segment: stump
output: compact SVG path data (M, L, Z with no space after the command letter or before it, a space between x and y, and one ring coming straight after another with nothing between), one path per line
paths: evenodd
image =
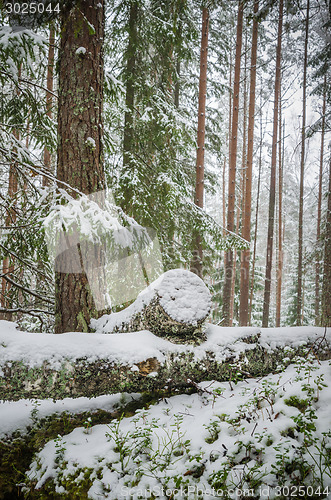
M211 296L207 287L201 279L195 274L183 269L176 269L166 272L161 276L139 295L135 302L122 311L102 316L99 320L91 320L91 327L98 333L121 333L148 330L158 336L164 337L168 340L175 343L198 344L206 339L202 328L205 320L209 315L211 307Z

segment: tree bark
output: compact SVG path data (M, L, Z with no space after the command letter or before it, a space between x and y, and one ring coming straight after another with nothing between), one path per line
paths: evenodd
M283 259L283 233L282 229L283 225L282 206L283 175L283 161L284 151L282 151L282 138L284 141L285 131L285 122L282 132L282 124L281 101L281 94L280 92L279 111L279 153L278 164L279 168L278 183L278 248L277 271L276 303L276 327L280 327L281 311L281 301L282 281Z
M255 100L256 78L257 49L258 31L258 21L256 18L259 6L259 0L255 0L254 5L254 14L252 32L251 64L250 75L250 89L249 112L248 135L248 143L247 154L245 192L243 226L242 235L244 239L250 242L251 238L251 211L252 171L253 157L254 135ZM240 325L245 326L248 324L248 309L249 287L250 248L242 251L241 258L241 272L240 295Z
M253 298L255 278L255 268L256 258L257 238L258 222L259 210L260 190L261 182L262 160L263 132L262 127L262 90L261 88L260 99L260 137L259 160L259 165L258 176L256 201L255 220L254 239L253 250L252 267L250 279L250 288L249 311L249 325L251 325L252 312Z
M299 209L298 247L298 273L297 296L296 323L299 327L302 323L303 308L302 299L302 289L303 255L303 205L304 183L305 153L305 141L306 119L306 98L307 76L308 45L309 23L309 0L307 0L306 21L305 38L304 61L303 84L303 102L301 140L301 154L300 177Z
M273 128L272 148L271 171L270 181L269 204L268 230L267 243L266 268L265 278L264 297L263 309L262 326L268 328L270 303L271 285L272 260L273 248L274 219L275 207L276 170L277 148L278 114L278 109L280 90L281 64L281 51L282 37L283 15L283 0L280 0L279 5L279 14L278 31L276 55L276 67L275 82L274 105Z
M331 162L329 159L329 173L328 200L326 219L325 233L324 240L324 256L323 279L323 283L321 303L321 324L324 326L331 326Z
M237 149L238 120L239 106L240 71L241 59L242 36L243 26L243 13L244 5L243 1L239 0L238 8L237 25L236 51L235 62L235 69L233 99L232 126L230 142L229 172L228 191L228 202L227 225L227 230L234 233L235 198L236 165ZM231 292L233 267L233 250L231 249L226 252L226 263L223 292L223 325L230 325Z
M94 335L97 349L93 348L93 356L91 357L90 335L82 337L80 355L76 356L68 349L61 357L58 353L54 359L48 354L42 362L31 367L29 361L17 360L16 336L27 335L21 332L12 332L7 346L1 348L6 359L1 365L3 375L0 379L0 399L16 401L23 398L52 398L57 400L67 398L90 397L119 392L150 392L167 388L171 390L187 388L207 380L226 381L249 376L258 377L281 371L280 365L288 365L297 356L306 357L308 352L313 352L320 360L331 359L331 343L330 334L324 337L322 330L299 342L295 342L295 335L292 344L282 347L277 345L277 331L274 340L265 340L257 328L252 332L245 332L235 340L225 345L212 345L210 341L205 347L182 346L178 353L178 347L161 339L162 345L155 346L155 337L147 339L143 331L134 334L106 335ZM118 346L118 337L128 336L128 344L139 335L146 344L147 351L152 349L155 354L151 358L142 353L133 353L129 347L129 354L134 356L134 361L120 360L124 350ZM20 345L24 347L25 360L33 359L35 350L40 351L40 359L45 357L46 350L41 340L49 341L49 335L30 334L24 342L19 338ZM60 343L75 343L77 334L69 332ZM57 336L50 336L54 341L53 352L57 352L56 344Z
M316 252L315 275L315 324L318 325L319 324L320 306L320 265L321 251L320 247L321 219L322 193L323 164L324 154L324 146L325 124L326 102L326 74L324 77L323 101L322 114L321 144L320 153L319 183L318 199L317 220L316 243Z
M206 103L207 81L207 60L208 44L209 22L209 12L208 8L204 8L202 14L202 27L201 40L200 63L199 94L198 117L197 144L196 167L195 203L199 208L203 209L204 187L204 164L205 142L205 121ZM201 279L203 274L203 254L200 234L195 234L194 239L195 256L191 266L191 271L196 273Z
M104 25L104 0L78 0L74 5L70 4L61 9L61 37L59 53L59 90L58 113L58 150L57 177L59 181L63 181L85 194L93 193L104 189L105 185L102 155L102 113L103 91L103 51ZM56 289L56 305L55 334L71 331L89 331L90 317L97 315L86 275L82 267L81 273L65 273L56 271L55 277ZM76 196L73 190L72 196Z
M137 27L138 5L136 1L132 1L130 3L128 32L128 44L126 54L126 92L125 103L126 107L124 121L123 153L123 166L129 166L131 162L134 144L134 116L135 86L136 64L137 38Z
M18 181L15 163L12 163L9 168L8 185L7 197L8 203L7 213L5 219L5 224L7 228L15 224L17 217L15 207L16 203L15 199L17 194L18 186ZM2 265L2 272L0 305L4 309L10 309L12 306L9 294L10 296L11 283L4 277L8 277L10 278L14 270L14 261L12 257L7 255L3 260ZM12 312L4 312L0 314L0 319L11 321L13 317ZM14 128L12 134L16 140L20 140L20 131ZM21 64L18 69L18 81L21 77ZM16 148L14 147L12 152L16 153ZM16 93L19 97L19 91L17 88Z
M55 40L55 30L53 25L50 26L49 41L48 59L47 72L47 81L46 104L46 112L49 119L52 119L53 111L52 113L53 100L52 91L53 93L54 73L54 62ZM44 152L44 166L47 171L52 172L52 160L51 155L47 147L45 145ZM43 175L43 186L48 186L50 183L50 179Z

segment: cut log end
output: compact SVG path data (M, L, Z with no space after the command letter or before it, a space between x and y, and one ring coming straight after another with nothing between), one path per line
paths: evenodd
M182 269L175 269L165 273L140 294L134 303L121 312L103 316L97 320L92 320L91 324L97 333L119 333L148 330L159 336L164 337L171 342L197 345L205 340L205 335L203 331L203 325L211 310L211 296L207 287L199 277L189 271Z

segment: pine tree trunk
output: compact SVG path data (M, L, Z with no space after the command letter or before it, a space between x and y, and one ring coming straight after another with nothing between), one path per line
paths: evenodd
M321 145L320 152L320 158L319 181L318 203L317 216L317 222L316 243L317 251L316 249L315 278L315 324L318 325L319 321L320 293L320 286L319 282L320 278L320 260L321 256L320 243L321 219L322 193L323 164L324 150L325 121L326 105L326 75L325 73L324 80L323 100L322 115Z
M202 14L202 32L201 41L200 64L199 94L198 117L197 145L196 168L195 203L198 207L203 208L204 187L204 162L205 140L205 118L206 102L207 80L207 59L208 43L209 21L209 13L208 8L204 8ZM194 238L195 244L195 256L194 261L191 266L191 271L196 273L200 277L202 278L203 272L203 255L200 235L196 234Z
M228 158L230 158L231 141L230 140L231 136L232 124L232 50L230 47L229 76L229 107L228 112L229 110L228 117L228 143L229 147L228 152ZM226 160L224 160L223 181L223 226L224 230L223 232L224 238L226 235L226 190L225 186ZM225 250L224 255L224 272L225 274L227 257L227 252Z
M260 98L260 137L259 160L258 180L257 185L257 194L255 214L255 218L254 241L253 248L252 269L250 279L250 287L249 310L249 324L251 327L252 309L253 299L255 276L256 250L257 246L257 236L258 224L259 208L260 190L261 182L262 160L263 133L262 120L262 89L261 87Z
M324 256L323 279L323 283L321 303L321 325L329 327L331 326L331 161L329 161L329 175L328 198L325 232L324 241Z
M52 24L50 28L49 41L48 61L47 70L47 81L46 104L46 108L47 116L52 120L52 114L53 99L52 95L53 89L53 85L54 77L53 79L54 67L54 59L55 37L55 30ZM46 171L52 172L51 155L47 147L44 147L44 166ZM43 180L43 186L46 186L50 184L50 179L44 175Z
M272 258L273 250L274 217L275 209L276 168L277 152L278 113L278 109L280 90L281 62L281 49L282 37L283 15L283 0L280 0L279 5L279 14L278 31L276 57L276 70L275 81L274 104L273 130L272 145L271 175L270 180L269 205L268 230L267 245L266 266L265 281L264 296L262 325L264 327L268 327L270 303L271 285Z
M102 112L103 90L103 55L102 51L104 32L104 0L80 0L73 6L68 5L61 10L61 37L59 53L59 89L58 112L58 151L57 180L66 182L83 193L88 194L103 190L105 186L102 156ZM89 331L90 318L97 315L86 275L82 269L82 273L65 273L56 271L55 277L56 289L55 333L74 331ZM90 143L86 142L87 138L93 138L95 146L90 147ZM75 52L80 48L86 49L81 51ZM70 266L70 257L66 263ZM63 254L59 258L66 258Z
M126 108L124 120L123 154L123 165L128 167L131 163L134 145L134 112L135 90L136 61L137 41L137 27L138 5L137 1L133 0L130 4L129 19L129 26L128 24L129 36L126 56L127 60L126 65L126 95L125 102ZM128 207L126 206L123 208L128 211ZM128 192L128 194L128 200L130 197Z
M17 193L18 183L17 174L15 165L10 165L8 191L8 204L7 213L5 220L6 227L9 227L16 223L15 197ZM9 296L11 287L11 283L4 278L2 278L1 301L1 308L11 309L12 305ZM13 257L6 256L3 261L2 270L2 274L10 278L14 270L14 266ZM12 312L4 312L0 314L0 318L8 321L12 320ZM19 133L15 130L12 132L16 139L19 139Z
M243 227L242 234L243 238L250 242L251 214L252 167L253 161L254 129L255 105L256 73L257 51L258 27L258 22L255 16L253 19L252 36L251 61L250 78L250 92L249 111L248 138L247 159L245 177L246 175L244 206ZM240 295L240 325L245 326L248 324L248 309L249 287L249 275L250 249L242 251L241 258L241 272ZM255 0L254 5L254 14L258 13L259 0Z
M303 112L301 138L301 155L300 178L299 210L299 223L298 246L298 274L297 297L297 301L296 322L299 327L302 323L302 316L303 312L302 305L302 278L303 256L303 203L304 181L305 153L305 140L306 118L306 97L307 75L308 44L309 22L309 0L307 0L306 23L305 40L304 63L303 90Z
M282 166L283 164L282 141L282 137L284 137L285 131L282 132L282 124L281 101L281 94L280 92L279 107L279 153L278 164L279 168L278 179L278 248L277 271L276 303L276 327L280 327L281 309L281 302L282 280L283 258L283 245L282 222L282 200L283 178L283 170Z
M8 204L7 213L5 219L5 224L7 228L15 224L16 220L15 199L18 188L18 182L16 168L14 163L10 165L9 172L7 197L8 199ZM0 301L1 308L10 309L12 306L9 296L11 287L11 283L6 280L4 276L11 277L14 267L13 256L7 256L3 259L2 266L2 275ZM0 319L11 321L14 315L10 312L4 312L0 314ZM18 129L13 129L12 135L16 140L20 140L20 133ZM18 69L18 81L21 77L21 64ZM16 93L19 97L19 91L17 88ZM16 152L15 146L12 151Z
M239 106L240 71L241 59L242 36L243 26L243 15L244 3L239 0L238 10L235 67L233 99L232 126L230 141L229 175L228 190L228 199L227 230L234 233L235 198L236 165L237 149L238 120ZM231 249L226 252L226 263L223 292L223 325L228 326L230 322L231 293L233 266L233 250Z

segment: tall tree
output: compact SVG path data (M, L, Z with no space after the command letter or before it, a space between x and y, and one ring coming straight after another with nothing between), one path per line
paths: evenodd
M327 203L326 223L325 227L324 244L324 256L323 279L323 283L321 303L321 319L320 323L324 326L331 327L331 161L329 161L329 179Z
M242 36L243 26L243 18L244 2L239 0L238 8L237 23L236 45L235 68L233 98L232 127L230 141L229 173L228 192L227 230L234 233L235 201L236 168L237 152L238 118L239 110L240 69L241 63ZM223 293L223 325L229 325L230 321L231 297L231 291L233 267L233 250L229 249L226 253L226 263Z
M279 7L278 30L277 36L276 63L274 97L273 132L272 141L271 173L270 178L269 204L268 227L266 265L265 279L264 296L263 308L262 327L268 327L270 303L271 285L272 258L273 250L274 217L275 209L276 171L277 149L277 143L278 121L279 115L278 110L280 90L281 64L281 51L282 39L283 17L283 0L279 0Z
M278 248L277 271L276 300L276 327L280 327L281 313L282 284L283 260L283 215L282 211L283 185L283 171L284 151L284 147L282 150L282 139L284 143L285 129L285 121L282 129L281 95L281 94L280 92L279 113L279 137L278 178Z
M134 144L134 113L135 91L135 82L137 59L137 33L138 11L138 2L134 0L130 2L129 12L128 33L128 43L126 51L126 64L125 79L126 83L125 106L124 128L123 149L123 166L129 166L132 159Z
M316 242L317 249L316 252L315 275L315 324L319 326L320 290L320 262L321 254L320 247L321 225L322 190L323 169L324 149L325 122L326 106L326 73L324 76L323 103L322 110L321 141L320 155L319 176L319 185L318 198L317 219Z
M209 22L209 10L205 7L202 12L202 28L201 37L200 60L199 94L198 115L197 145L196 166L195 204L200 208L203 209L204 193L204 164L205 142L205 121L206 103L207 81L207 60L208 44ZM203 258L203 254L200 234L195 234L195 250L196 252L194 264L191 268L198 276L202 277L203 271L203 267L202 262Z
M255 100L256 78L257 47L258 33L258 25L257 14L259 6L259 0L255 0L254 5L254 13L252 31L251 64L250 73L250 92L249 109L248 138L247 157L245 177L246 176L245 188L244 209L243 226L242 235L245 240L250 241L251 237L250 233L251 223L252 173L253 157L254 135ZM249 271L250 249L242 250L241 260L240 293L240 325L245 326L248 324L248 308L249 286Z
M47 115L50 120L52 119L53 111L52 109L53 105L53 98L54 74L54 62L55 40L55 31L54 26L52 23L50 27L49 40L48 60L47 69L47 81L46 104L46 111ZM51 171L51 160L52 160L50 152L47 146L45 146L44 151L44 166L47 171ZM45 175L43 178L43 185L45 186L49 184L49 179Z
M253 246L252 267L250 275L250 284L249 307L249 325L251 325L252 312L253 300L254 289L255 279L255 268L256 262L257 242L258 226L259 216L260 194L261 181L262 163L262 146L263 142L262 127L262 115L260 115L260 136L259 161L257 189L256 200L255 218L254 231L254 242Z
M309 12L310 2L307 0L305 31L304 56L303 79L303 96L302 107L303 105L302 116L301 143L300 183L299 204L299 217L298 240L298 271L297 294L297 301L296 322L297 326L302 324L303 307L302 300L302 294L303 250L303 203L304 181L305 155L306 129L306 100L307 78L308 45L309 25Z
M57 178L83 193L88 194L104 189L105 185L102 157L102 122L103 84L104 0L78 0L74 3L65 4L61 10L61 38L59 50L58 148ZM56 271L55 277L56 289L55 333L71 331L89 331L90 318L97 314L86 275L82 268L82 273L73 273ZM71 194L75 197L77 191L71 190ZM68 263L70 266L70 256L67 256ZM67 257L61 254L59 258Z
M17 217L15 206L18 187L18 181L16 168L17 166L13 161L9 168L8 189L7 193L8 203L6 210L5 225L8 227L15 225ZM2 275L0 303L1 308L10 309L12 305L9 297L12 284L11 281L14 268L14 260L12 255L6 255L2 263ZM15 144L20 138L20 132L18 128L13 128L12 132L13 142L13 150L14 156L17 151ZM1 317L9 321L12 320L12 312L2 312ZM21 77L21 72L22 68L20 63L18 66L18 83ZM19 87L17 87L15 91L17 97L19 97Z

